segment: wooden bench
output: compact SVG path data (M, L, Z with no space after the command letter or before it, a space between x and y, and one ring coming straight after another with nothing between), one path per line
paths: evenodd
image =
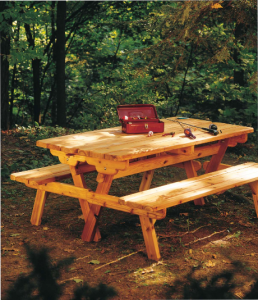
M258 163L247 163L240 165L231 167L224 165L222 170L217 171L159 187L143 191L122 197L117 197L109 195L93 192L85 187L79 187L66 183L54 182L72 176L69 166L64 164L11 174L11 179L24 183L29 187L37 189L37 193L30 222L34 225L40 225L42 215L45 201L49 193L54 193L76 198L79 198L81 202L89 203L111 208L117 210L139 215L148 257L149 259L158 260L161 258L154 226L156 220L165 218L166 214L166 209L180 204L201 198L206 196L224 191L231 188L247 184L251 187L256 213L258 218ZM82 165L81 169L82 173L94 171L96 167L87 165Z
M129 206L129 207L148 211L151 213L165 209L206 196L217 193L239 186L246 184L249 184L252 191L255 209L258 218L258 163L244 163L244 164L227 168L217 171L181 181L140 192L123 197L118 200L120 204ZM140 216L140 219L147 252L149 258L155 260L160 260L160 254L154 226L155 221L144 216Z
M11 179L25 184L26 185L37 189L35 200L31 217L31 225L40 225L46 200L50 193L46 191L39 189L40 186L59 181L72 177L71 171L69 165L63 164L54 165L21 172L13 173L10 176ZM95 167L85 164L81 164L80 168L84 172L90 172L95 171Z
M52 182L59 181L63 179L71 178L71 174L69 165L61 164L57 164L59 165L54 165L21 172L13 173L10 176L11 179L25 184L35 186ZM31 217L31 224L36 225L40 225L44 207L47 198L49 194L47 191L37 190L37 192L35 200Z

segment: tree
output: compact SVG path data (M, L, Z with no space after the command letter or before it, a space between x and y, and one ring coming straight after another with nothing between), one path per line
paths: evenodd
M56 59L56 71L57 93L57 124L60 126L65 127L66 123L66 104L65 81L65 41L66 43L65 34L65 30L66 8L66 1L58 1L57 6L57 19L56 50L57 54Z
M3 18L2 21L0 35L0 43L1 65L1 126L2 130L10 129L9 128L9 66L10 44L10 29L11 19L10 17L8 18ZM0 13L3 13L8 7L7 8L7 4L4 0L3 2L0 2Z

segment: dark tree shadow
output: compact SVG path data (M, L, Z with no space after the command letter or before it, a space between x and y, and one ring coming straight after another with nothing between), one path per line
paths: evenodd
M49 254L49 250L45 248L39 250L33 249L30 245L25 245L26 250L30 264L32 265L32 269L31 273L27 275L21 274L13 284L9 288L3 300L58 300L62 295L65 284L59 284L58 281L61 275L61 270L66 269L74 260L74 258L70 258L59 261L56 265L52 264ZM105 300L117 295L116 291L112 288L104 284L100 284L95 287L91 287L86 283L74 290L73 300L94 300L101 299Z
M191 272L187 275L187 277L181 280L177 280L170 288L167 294L168 299L172 299L171 296L178 292L182 288L183 295L182 299L236 299L236 295L234 294L233 290L236 286L233 281L238 268L243 268L241 262L234 262L234 271L224 271L218 274L214 275L211 279L207 281L207 277L199 278L198 279L194 278L196 271L202 267L193 268ZM255 283L252 288L250 292L245 295L243 299L258 299L258 276Z

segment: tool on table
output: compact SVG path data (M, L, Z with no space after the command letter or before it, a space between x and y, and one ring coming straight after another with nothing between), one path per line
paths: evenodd
M168 120L179 123L183 128L183 126L181 124L187 125L193 127L201 129L209 132L210 133L211 133L216 136L217 135L219 134L219 130L218 132L217 127L215 124L211 124L209 127L209 128L200 127L190 124L175 120L168 119Z
M169 132L171 133L166 133L161 136L164 136L171 135L173 137L175 134L175 132Z
M182 122L177 121L175 122L179 123L184 130L184 132L185 136L190 138L194 139L196 138L195 134L194 136L191 130L191 128L186 128L180 123Z

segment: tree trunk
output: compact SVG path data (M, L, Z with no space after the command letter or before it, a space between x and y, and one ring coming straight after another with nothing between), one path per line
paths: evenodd
M33 76L33 80L34 98L34 121L38 123L41 123L40 108L41 110L41 95L40 76L40 59L36 59L38 58L32 60Z
M245 27L243 23L239 23L241 24L237 24L235 30L235 34L236 42L241 41L239 42L243 43L243 38L245 34ZM242 69L237 71L235 69L234 72L234 83L236 84L240 84L238 85L243 86L246 84L244 76L244 70ZM239 51L236 49L235 49L233 57L235 62L240 65L241 65L241 60L239 57Z
M38 123L41 123L40 116L40 109L41 95L40 76L40 62L41 60L37 58L33 59L32 59L33 79L34 100L34 121ZM33 49L35 46L35 42L32 36L30 26L29 24L25 24L24 26L26 31L27 39L29 43L29 44Z
M10 37L7 33L7 32L2 31L1 33L0 31L0 43L1 65L1 130L5 130L9 129L9 64L8 57L6 56L10 55ZM0 12L3 12L5 10L6 6L5 2L1 2L0 5ZM11 20L8 20L9 25L11 24Z
M65 29L66 7L66 1L58 1L57 6L57 30L56 51L57 55L56 60L56 70L57 92L57 123L59 126L66 127L66 106L65 83Z

